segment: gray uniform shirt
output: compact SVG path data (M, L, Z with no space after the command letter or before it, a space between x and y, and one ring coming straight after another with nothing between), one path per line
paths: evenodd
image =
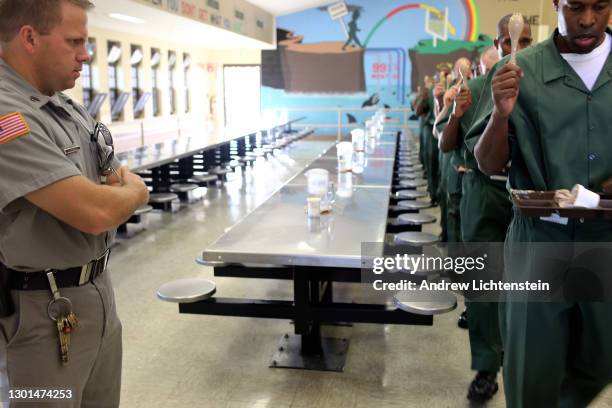
M59 93L49 97L42 94L27 82L0 58L0 118L15 112L19 113L30 130L26 133L11 140L0 142L0 262L11 268L27 272L49 268L60 269L81 266L103 254L114 235L114 231L96 236L82 232L64 223L26 200L25 195L68 177L82 175L99 184L101 179L99 170L97 145L90 138L96 122L83 107L70 100L66 95ZM81 147L75 153L66 153L68 148Z

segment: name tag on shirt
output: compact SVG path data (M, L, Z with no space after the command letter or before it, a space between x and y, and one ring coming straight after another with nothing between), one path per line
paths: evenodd
M63 150L66 156L76 153L80 150L80 146L76 145L75 146L71 146L64 149Z
M555 213L553 213L548 217L540 217L540 220L547 222L550 222L562 225L567 226L569 219L561 216Z

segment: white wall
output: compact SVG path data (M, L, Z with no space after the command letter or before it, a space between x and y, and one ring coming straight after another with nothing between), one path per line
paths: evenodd
M110 31L96 27L89 27L89 37L96 39L96 55L91 72L98 72L96 92L108 92L107 55L107 42L111 41L120 43L122 50L121 65L123 81L123 91L131 93L132 88L129 61L131 44L142 47L144 57L141 65L143 82L140 87L145 91L151 90L150 50L157 47L163 55L159 68L159 78L162 101L162 117L153 117L152 98L147 103L143 119L133 119L133 102L131 96L125 107L123 120L119 122L112 122L110 101L108 97L100 110L100 120L108 125L113 132L128 133L139 132L143 120L147 122L170 122L185 119L196 123L203 128L209 128L223 123L222 64L260 64L260 51L239 49L231 50L210 50L187 47L180 44L153 40L124 33ZM176 52L177 60L175 75L177 114L170 115L168 92L167 56L169 50ZM191 113L184 115L183 72L183 53L191 54L190 85ZM82 85L79 80L74 88L66 93L77 101L82 102ZM210 116L211 109L209 103L214 96L218 104L215 117Z

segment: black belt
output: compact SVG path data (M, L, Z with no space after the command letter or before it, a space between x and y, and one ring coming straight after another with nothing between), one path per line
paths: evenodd
M99 276L105 271L110 252L108 249L100 258L94 260L83 266L59 270L50 269L42 271L30 272L23 272L14 270L0 264L1 268L8 272L8 285L10 289L17 290L50 290L49 281L47 275L48 272L53 272L58 288L77 287L91 282Z

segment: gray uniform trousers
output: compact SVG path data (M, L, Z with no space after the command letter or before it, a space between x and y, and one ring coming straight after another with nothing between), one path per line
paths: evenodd
M79 325L70 336L69 361L66 365L61 365L58 331L55 324L47 315L47 306L52 296L50 291L11 291L16 310L10 317L0 318L0 379L2 386L3 407L17 408L22 407L69 408L110 408L119 406L121 380L120 376L122 361L122 328L116 312L115 301L109 274L107 270L93 282L79 287L61 288L59 293L72 301L73 309L79 320ZM72 389L72 400L38 401L8 401L8 388Z

